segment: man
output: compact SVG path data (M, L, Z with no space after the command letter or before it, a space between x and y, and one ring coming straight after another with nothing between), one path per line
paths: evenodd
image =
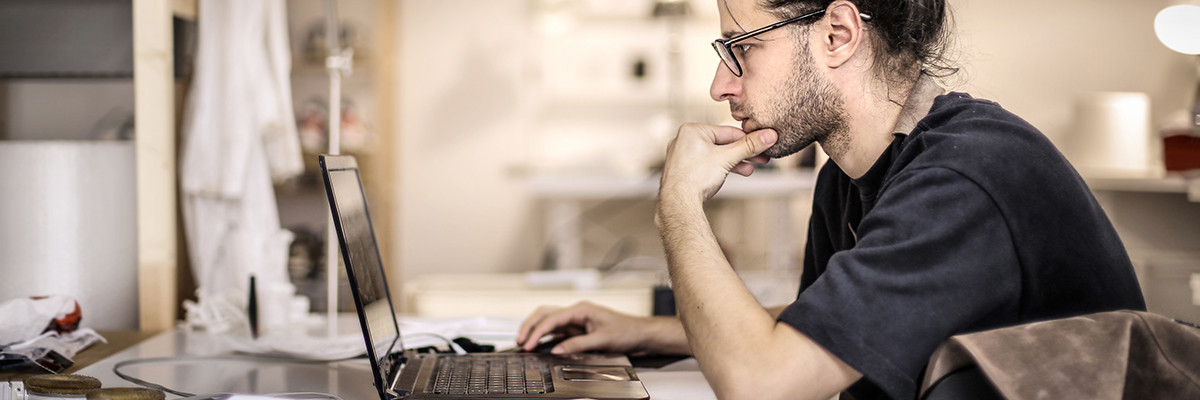
M948 71L940 58L945 37L945 0L718 0L723 38L713 43L721 58L710 92L715 101L727 101L741 128L690 124L682 126L667 152L656 211L680 317L633 318L588 304L538 310L523 323L517 343L529 350L547 333L571 336L552 350L559 353L596 350L638 353L694 354L717 396L724 399L827 398L845 390L856 399L915 398L928 357L943 340L955 334L1100 311L1145 308L1129 259L1114 229L1080 177L1039 131L996 104L959 93L945 94L929 77ZM799 297L789 306L764 310L746 289L723 256L704 213L703 203L718 191L730 171L749 176L755 163L795 153L816 140L832 158L819 173Z

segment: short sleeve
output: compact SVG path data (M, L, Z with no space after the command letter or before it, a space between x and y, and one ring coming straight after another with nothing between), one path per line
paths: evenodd
M1015 314L1020 290L1020 270L1013 242L1004 218L990 196L971 180L953 170L942 168L924 168L905 171L886 184L874 208L863 218L857 230L858 241L853 248L836 253L830 259L826 269L779 317L864 375L865 379L892 398L916 398L922 372L932 351L947 337L978 326L979 321L992 321L996 315Z

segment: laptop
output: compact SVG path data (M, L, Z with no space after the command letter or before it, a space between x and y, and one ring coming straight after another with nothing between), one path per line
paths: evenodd
M420 399L601 399L623 400L646 399L650 397L626 356L606 354L555 355L543 353L420 354L404 350L398 324L377 246L356 161L352 156L319 155L319 159L334 223L363 335L375 385L381 400Z

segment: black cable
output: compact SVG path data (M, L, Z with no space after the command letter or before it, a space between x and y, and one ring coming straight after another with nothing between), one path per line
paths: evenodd
M122 373L120 369L127 366L179 360L184 357L163 357L161 358L150 358L126 360L116 363L112 370L114 374L123 379L137 385L173 394L178 396L187 398L196 397L196 394L174 390L161 385L139 379Z

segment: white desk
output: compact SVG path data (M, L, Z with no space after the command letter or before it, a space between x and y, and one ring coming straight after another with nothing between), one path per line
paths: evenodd
M137 387L134 383L126 381L115 374L112 369L117 363L126 360L168 357L179 357L177 361L166 361L123 368L122 373L179 391L199 394L208 393L229 393L262 394L297 392L315 392L336 394L346 400L379 400L373 386L369 363L364 359L325 364L304 364L262 361L191 360L186 357L227 355L213 337L202 333L190 333L172 330L153 337L80 370L76 374L91 376L100 380L105 388L116 387ZM178 397L168 394L168 398Z
M218 340L206 334L172 330L153 337L80 370L76 374L91 376L101 380L104 388L137 386L121 378L112 371L118 361L166 357L178 357L174 360L124 367L121 371L125 374L179 391L193 393L223 393L266 394L304 392L330 393L347 400L379 400L373 385L369 363L364 358L327 364L302 364L287 362L199 359L187 357L228 355ZM716 399L693 361L677 363L658 370L638 369L637 373L654 400ZM168 394L168 398L179 397Z

